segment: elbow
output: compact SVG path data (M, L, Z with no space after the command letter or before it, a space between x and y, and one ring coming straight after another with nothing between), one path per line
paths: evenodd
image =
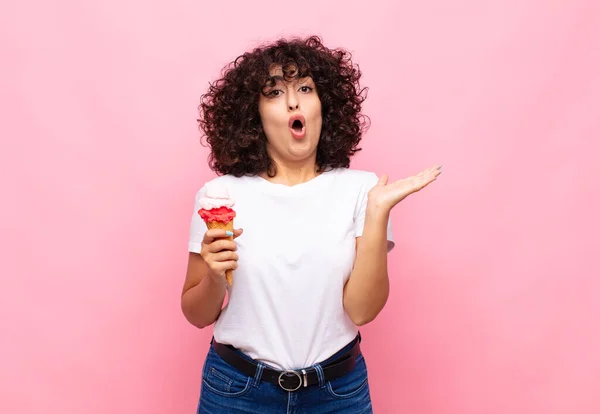
M196 318L195 318L184 310L182 308L184 316L189 323L199 329L203 329L211 325L213 323L207 323Z
M358 327L361 327L371 322L375 319L376 315L371 317L367 315L361 315L359 316L355 316L350 318L353 323Z
M378 313L371 314L366 311L361 309L360 311L356 310L354 311L350 308L346 308L346 313L351 322L358 327L364 326L374 320Z
M360 327L365 325L373 321L383 309L387 300L387 294L386 297L381 299L381 301L377 303L372 302L368 304L361 304L363 305L355 304L351 305L346 301L344 305L347 315L354 325Z
M211 325L215 321L206 321L201 319L193 309L190 305L185 302L182 297L181 306L181 310L186 320L192 325L199 329L203 329Z
M347 306L350 304L346 303L345 304L346 313L354 325L359 326L357 327L363 326L374 321L377 316L382 311L385 304L386 300L381 300L382 303L378 305L371 303L368 305L359 306L361 305Z

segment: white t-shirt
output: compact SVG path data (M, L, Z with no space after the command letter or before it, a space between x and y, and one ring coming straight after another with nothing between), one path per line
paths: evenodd
M214 325L214 337L219 342L232 345L252 358L279 369L297 369L307 367L326 359L352 340L357 335L358 329L346 314L343 305L343 288L351 273L356 253L356 237L362 236L368 192L378 181L376 173L340 168L322 173L310 181L292 186L272 183L258 176L248 177L221 176L214 179L227 186L236 212L233 228L243 228L243 234L235 240L238 247L238 267L233 273L233 285L229 290L229 301ZM202 187L196 195L190 230L189 251L199 253L203 237L207 227L197 212L206 187ZM394 246L391 219L387 227L388 253Z

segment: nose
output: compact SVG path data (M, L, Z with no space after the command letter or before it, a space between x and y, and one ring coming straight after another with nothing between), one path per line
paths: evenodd
M292 93L288 93L288 103L287 101L289 111L293 111L298 109L299 107L299 102L298 97L296 93L290 92Z

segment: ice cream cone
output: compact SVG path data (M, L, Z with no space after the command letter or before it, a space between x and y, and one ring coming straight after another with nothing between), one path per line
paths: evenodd
M233 224L233 220L226 223L215 221L206 221L207 229L222 229L227 230L233 232L234 230ZM231 287L233 282L232 275L232 269L226 271L225 275L228 283ZM220 239L233 240L233 236L229 237L220 238Z
M234 225L233 221L237 213L232 208L235 203L233 199L230 198L229 193L226 187L213 182L206 184L206 190L204 195L199 201L199 208L198 213L206 224L208 229L220 229L227 230L233 233L234 229ZM233 281L232 276L233 270L227 270L225 274L227 282L231 287ZM229 237L224 237L219 239L227 239L233 241L233 236Z

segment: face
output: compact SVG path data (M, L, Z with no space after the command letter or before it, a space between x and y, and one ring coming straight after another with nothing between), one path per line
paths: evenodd
M271 70L271 76L276 77L276 83L265 88L264 93L259 95L259 111L263 128L267 138L269 154L276 160L289 161L308 161L315 158L322 125L321 103L314 83L311 77L298 78L288 81L284 81L282 69L278 67Z

